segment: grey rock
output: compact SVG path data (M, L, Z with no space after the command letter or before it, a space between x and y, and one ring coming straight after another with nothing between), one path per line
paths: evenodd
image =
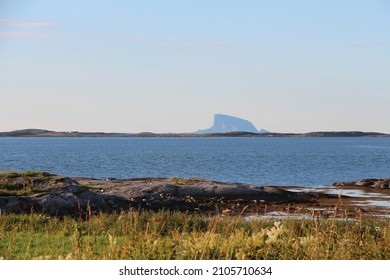
M30 188L39 186L39 192L24 196L11 195L7 196L0 196L0 210L4 213L28 213L32 211L45 214L59 216L67 215L77 217L86 217L92 213L104 212L108 213L126 210L132 208L137 209L158 210L163 209L185 211L208 211L215 212L218 208L226 212L239 214L246 209L253 211L259 211L258 207L259 203L263 205L288 205L298 203L315 203L319 199L337 198L337 195L323 194L316 192L296 192L277 187L263 187L237 183L225 183L202 179L160 178L102 180L87 178L77 178L77 180L70 178L51 177L44 180L35 180ZM17 177L13 181L7 182L11 184L17 182Z
M352 187L355 186L368 188L381 189L390 189L390 178L384 179L376 179L368 178L370 179L365 179L357 181L352 181L333 183L335 184L332 185L341 187L344 186L348 186Z

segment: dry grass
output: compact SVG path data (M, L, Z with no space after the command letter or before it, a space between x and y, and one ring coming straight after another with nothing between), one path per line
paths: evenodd
M68 218L60 219L36 214L26 215L0 215L0 258L5 259L170 259L321 259L390 259L390 222L377 220L349 221L325 220L318 219L306 220L287 219L279 221L271 220L246 220L241 217L224 217L161 211L155 212L132 212L110 215L105 214L95 215L86 220L79 220Z

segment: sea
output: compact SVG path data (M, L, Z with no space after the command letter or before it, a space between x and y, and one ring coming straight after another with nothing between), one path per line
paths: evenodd
M164 178L168 177L203 178L225 182L236 182L257 185L318 187L330 185L335 182L358 180L366 178L390 178L390 138L358 137L304 137L300 138L280 137L261 138L253 137L201 137L133 138L43 137L0 137L0 171L12 171L39 170L70 177L107 178L136 178L153 177Z

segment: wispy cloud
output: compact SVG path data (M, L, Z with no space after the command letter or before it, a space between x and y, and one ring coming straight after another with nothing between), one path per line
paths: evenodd
M21 39L59 39L60 37L55 35L44 33L24 32L0 32L0 37L10 38Z
M0 32L0 37L4 38L27 39L39 39L43 40L52 39L58 39L62 37L50 33L42 32L32 32L28 30L34 29L38 29L54 27L59 25L49 22L29 22L13 19L0 19L0 26L4 27L2 32Z
M18 20L12 19L0 19L0 25L23 28L36 28L53 27L57 26L56 24L48 22L26 22Z

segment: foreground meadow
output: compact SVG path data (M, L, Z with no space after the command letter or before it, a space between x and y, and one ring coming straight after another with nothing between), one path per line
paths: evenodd
M203 215L164 211L154 212L143 212L131 211L123 214L104 214L92 215L88 219L58 218L35 214L10 214L0 216L0 259L141 259L219 259L223 260L272 259L390 259L390 220L366 220L342 221L331 219L321 219L249 220L242 217L204 216Z

